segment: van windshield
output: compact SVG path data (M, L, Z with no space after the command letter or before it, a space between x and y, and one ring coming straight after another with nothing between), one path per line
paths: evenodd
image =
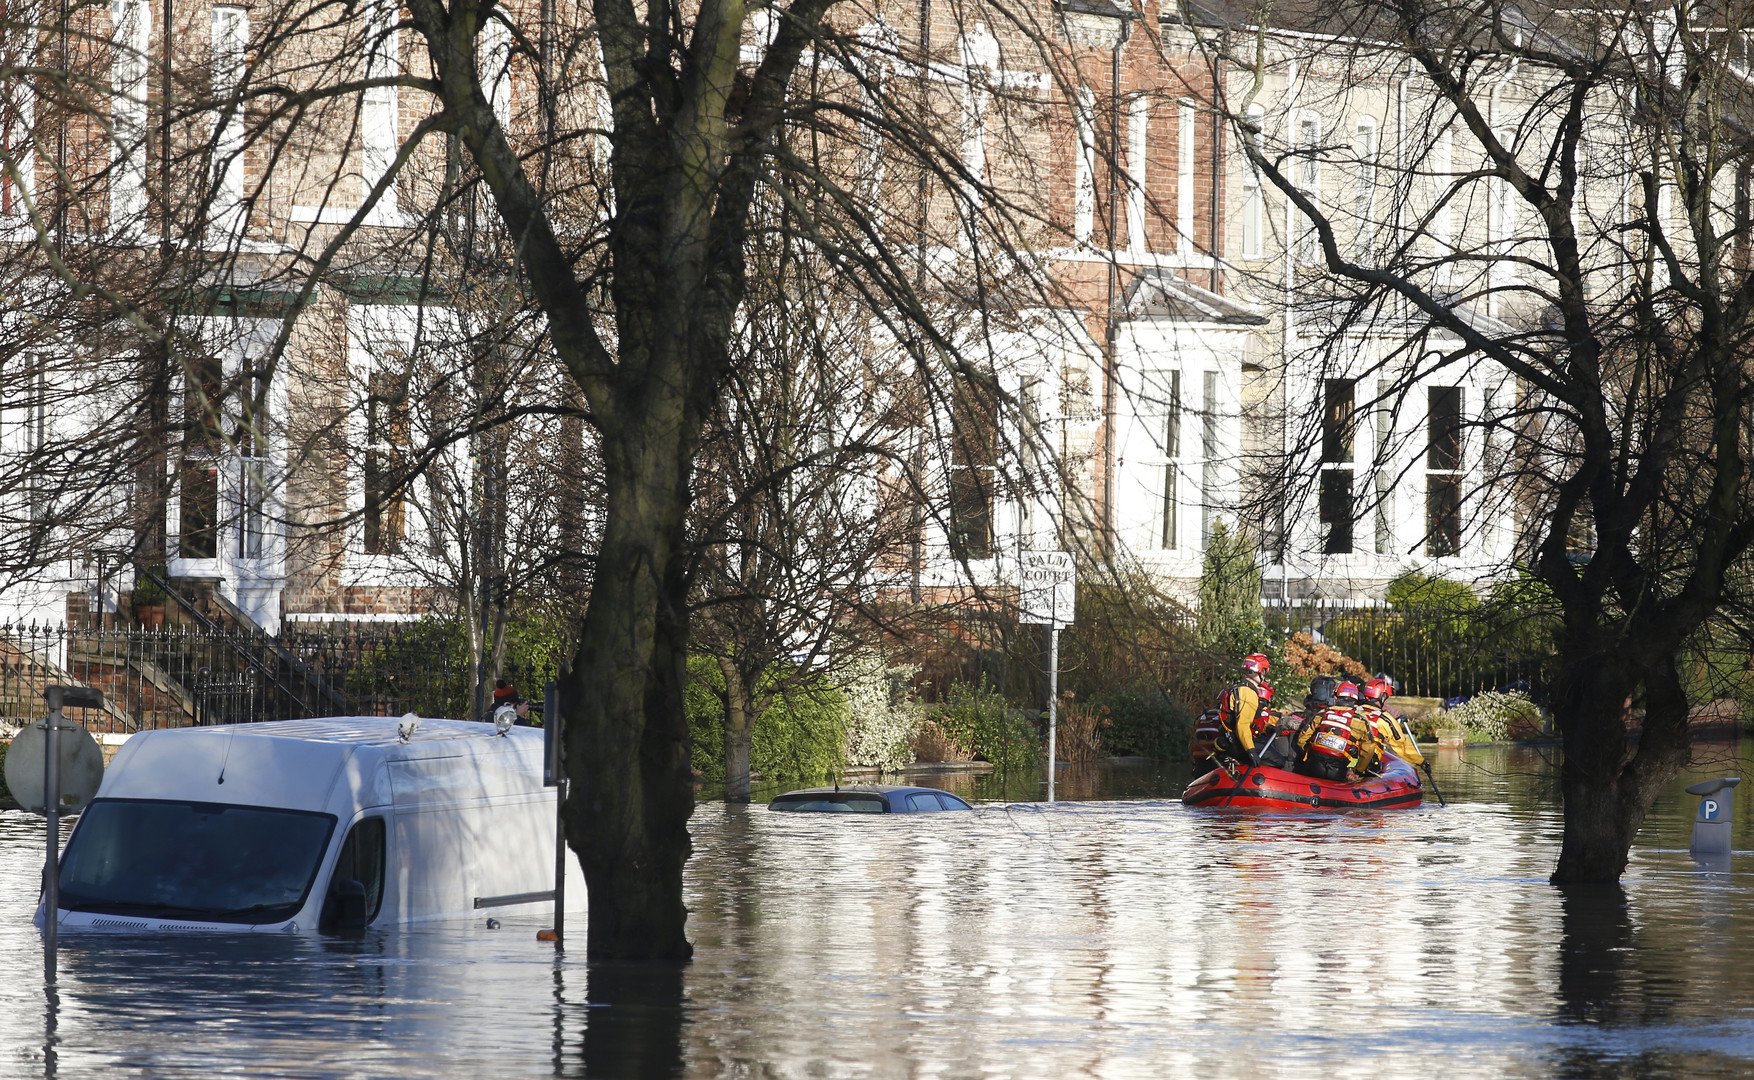
M60 905L67 910L197 921L253 924L285 921L301 910L336 822L332 815L304 811L180 801L99 799L85 809L62 858L59 877Z

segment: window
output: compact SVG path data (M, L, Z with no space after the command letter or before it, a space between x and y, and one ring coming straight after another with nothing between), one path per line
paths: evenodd
M364 552L369 555L400 554L406 539L406 474L410 436L410 409L407 376L399 371L379 370L370 375L366 413L367 442L364 481Z
M1353 550L1353 527L1354 515L1352 493L1352 469L1327 469L1322 472L1319 493L1319 517L1322 527L1322 554L1350 554Z
M1298 157L1296 166L1297 188L1320 210L1320 118L1308 115L1299 121L1296 150ZM1304 225L1296 244L1296 260L1299 265L1310 266L1320 265L1323 260L1319 234L1312 219Z
M1138 254L1147 250L1146 226L1149 117L1149 99L1141 95L1135 97L1129 102L1128 153L1128 240L1130 250Z
M1432 156L1434 211L1431 228L1436 257L1444 259L1454 255L1454 202L1450 190L1453 168L1453 133L1447 128L1437 137ZM1446 273L1451 267L1439 267L1440 273Z
M1202 547L1209 543L1218 507L1220 477L1218 471L1218 410L1217 406L1218 376L1215 371L1203 372L1202 455L1203 459L1201 475L1202 525L1201 537Z
M397 152L398 141L397 128L398 99L394 85L368 88L363 94L360 127L364 190L362 200L388 174ZM397 30L400 6L392 0L371 0L367 6L366 77L371 80L386 80L400 74L399 36ZM373 210L370 220L375 223L396 220L398 215L395 186L391 183Z
M1074 170L1073 215L1073 235L1076 242L1083 243L1089 241L1094 230L1096 192L1095 187L1095 165L1094 96L1087 87L1079 87L1074 107L1074 123L1076 139Z
M271 412L269 407L272 378L271 369L251 365L247 364L240 383L237 427L232 440L238 460L238 514L237 557L245 559L259 559L269 554L269 519L267 489L271 464L270 451Z
M972 560L991 558L993 553L993 505L997 452L998 416L993 386L961 378L957 383L951 405L950 536L952 551L957 558Z
M1430 387L1428 391L1428 436L1427 469L1454 471L1461 468L1463 449L1461 418L1462 391L1460 387Z
M1156 466L1161 475L1157 537L1157 546L1164 550L1175 550L1179 545L1178 523L1182 396L1181 372L1177 370L1152 373L1148 377L1147 393L1156 400L1148 403L1160 417L1159 430L1153 434L1161 454L1161 463Z
M384 819L380 817L366 817L355 824L344 841L329 883L330 896L334 896L340 883L344 881L358 881L364 889L365 921L368 925L375 920L381 908L384 893L386 858L386 831ZM330 914L327 904L323 914Z
M1514 253L1520 223L1518 219L1519 197L1508 180L1495 178L1491 183L1492 205L1489 224L1496 250L1492 268L1495 283L1502 284L1516 281L1517 269L1511 257ZM1496 134L1499 142L1509 150L1513 144L1514 132L1503 129Z
M1453 556L1461 552L1462 501L1461 488L1464 451L1462 424L1462 391L1460 387L1432 387L1428 389L1427 448L1427 554L1434 557Z
M223 365L217 356L202 355L186 361L185 372L182 454L178 469L179 527L177 553L183 559L215 559L218 554L220 495L219 462L224 436L222 413L225 396Z
M1376 160L1378 151L1377 128L1375 118L1362 116L1356 123L1354 148L1356 156L1352 212L1355 222L1355 243L1357 251L1361 253L1369 251L1374 241L1376 229L1374 198L1377 179Z
M511 33L502 16L489 16L481 29L478 45L480 51L481 76L493 112L502 129L509 129L512 115Z
M1375 453L1376 457L1375 486L1375 552L1380 555L1389 555L1393 549L1393 518L1392 413L1388 401L1394 390L1392 383L1386 379L1378 383L1378 399L1375 417Z
M1351 464L1354 459L1354 406L1355 381L1348 379L1327 379L1323 381L1322 462Z
M134 230L142 226L147 209L146 146L149 50L152 30L150 5L143 0L114 0L111 7L112 19L112 167L109 195L110 231ZM28 131L19 133L22 138L29 139Z
M1342 468L1324 468L1321 473L1319 497L1319 518L1322 525L1322 550L1324 554L1350 554L1353 549L1353 465L1355 450L1355 381L1348 379L1325 379L1323 385L1321 459L1324 465L1340 465Z
M1195 192L1196 110L1192 104L1184 102L1178 108L1178 165L1177 212L1178 249L1184 253L1191 253L1195 245Z
M35 133L35 82L33 77L0 77L0 150L13 169L0 169L0 213L8 216L20 214L31 192L34 172L33 138ZM15 19L17 0L0 4L0 25L9 28L0 33L0 71L21 73L34 71L37 63L37 26L39 17L32 8L26 10L32 13L23 19Z
M241 93L245 70L244 54L249 34L249 15L243 7L215 5L211 10L212 92L221 110L216 120L213 162L215 198L210 218L216 227L235 234L243 225L244 175L244 150Z
M1241 253L1244 258L1259 258L1262 253L1265 214L1262 178L1254 164L1245 158L1243 164L1242 187ZM1264 108L1258 105L1250 105L1248 111L1248 130L1243 136L1251 141L1257 151L1262 151L1264 144Z
M53 490L44 456L48 447L48 359L40 354L24 352L0 357L0 490L17 493L21 500L18 506L24 520L38 524L47 520Z

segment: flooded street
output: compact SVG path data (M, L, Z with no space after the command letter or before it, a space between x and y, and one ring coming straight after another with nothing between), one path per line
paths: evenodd
M785 815L708 803L697 809L688 882L696 960L680 973L585 966L582 920L568 924L580 949L561 961L535 935L547 916L377 933L362 940L63 936L57 994L41 988L41 937L28 921L42 859L41 818L0 812L0 1077L63 1077L645 1077L1586 1077L1737 1076L1754 1072L1754 793L1740 792L1729 863L1703 866L1686 851L1696 800L1680 788L1705 776L1750 775L1750 746L1710 745L1645 825L1622 890L1565 896L1547 885L1561 829L1549 766L1536 751L1487 748L1436 756L1437 779L1451 805L1394 811L1266 815L1185 808L1175 798L1184 777L1142 769L1063 780L1059 789L1084 801L983 803L972 816ZM1004 797L994 779L929 780L979 798Z

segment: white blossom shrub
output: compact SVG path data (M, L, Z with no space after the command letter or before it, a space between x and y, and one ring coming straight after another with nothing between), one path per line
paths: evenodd
M889 666L880 654L866 649L854 656L842 674L842 687L847 699L848 715L842 760L849 766L875 767L885 771L897 771L913 762L912 742L924 719L924 708L911 691L912 667Z
M1460 728L1469 740L1487 742L1507 741L1513 734L1541 729L1543 717L1541 710L1525 693L1515 692L1484 691L1475 695L1462 704L1442 712L1442 723Z

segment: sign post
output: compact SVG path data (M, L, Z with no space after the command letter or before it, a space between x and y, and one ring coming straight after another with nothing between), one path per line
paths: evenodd
M45 983L55 984L59 897L58 892L58 866L60 815L63 810L78 812L95 794L103 769L102 753L86 729L63 722L63 706L98 708L104 703L101 691L86 687L54 685L44 688L50 716L41 724L23 729L8 752L4 769L8 786L23 809L46 815L44 886L44 945ZM66 742L61 737L64 731L70 735Z
M1057 641L1060 628L1073 622L1075 607L1075 567L1071 553L1064 551L1022 551L1019 556L1019 622L1026 624L1045 624L1049 631L1049 675L1047 753L1047 801L1054 802L1057 756L1057 696L1058 656Z

